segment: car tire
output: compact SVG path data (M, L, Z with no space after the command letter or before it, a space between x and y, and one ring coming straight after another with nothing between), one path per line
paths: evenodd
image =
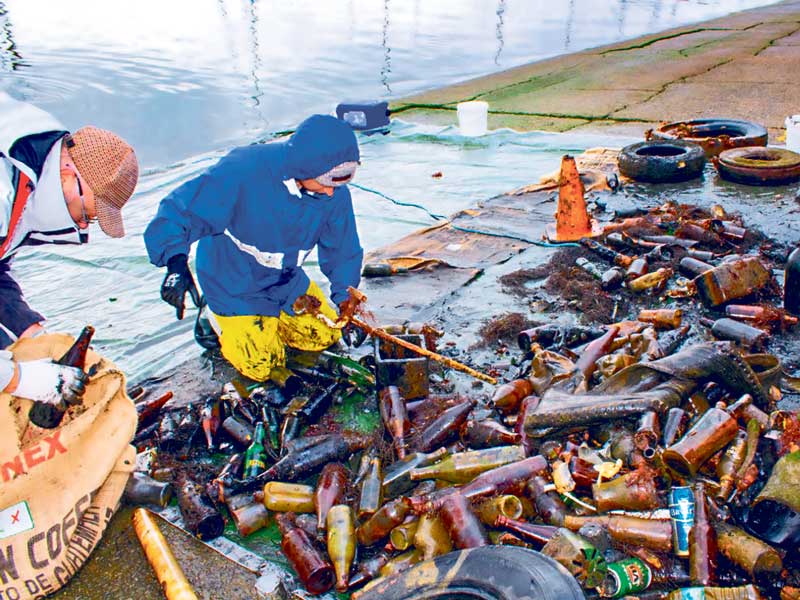
M353 596L358 600L518 600L535 598L539 600L585 600L585 596L575 578L558 562L538 552L515 546L487 546L478 548L452 552L418 564L407 570L376 581Z
M680 140L671 141L647 141L629 145L621 150L618 160L618 166L621 174L631 179L638 181L657 183L685 181L700 176L706 163L706 156L702 148L696 144Z
M709 158L719 155L722 151L733 148L753 146L766 146L768 141L768 133L766 128L759 124L747 121L726 119L698 119L669 123L647 133L647 139L667 141L680 139L698 144L704 149Z
M724 179L748 185L779 185L793 182L800 179L800 154L781 148L757 147L745 147L728 150L721 153L714 162L720 176Z

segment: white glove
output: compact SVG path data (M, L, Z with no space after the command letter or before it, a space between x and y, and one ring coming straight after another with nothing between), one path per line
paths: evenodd
M87 376L82 369L56 364L50 358L17 363L19 371L19 381L13 395L49 404L57 405L63 402L70 404L77 404L84 393Z

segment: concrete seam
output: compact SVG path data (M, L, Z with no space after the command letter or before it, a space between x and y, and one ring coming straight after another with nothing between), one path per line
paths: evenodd
M499 115L549 118L583 120L591 122L596 121L610 120L617 122L651 122L647 119L620 117L613 117L611 113L597 116L588 115L557 113L490 110L489 115ZM454 112L456 108L444 105L416 104L418 105L406 105L397 110L393 110L391 114L398 114L410 110L420 109L439 110Z
M676 33L662 36L637 44L620 48L610 49L598 54L602 56L613 53L645 48L658 42L693 34L706 31L739 31L735 29L723 28L698 28L695 29L677 32Z
M667 83L659 90L655 92L650 96L638 102L627 104L609 113L612 115L633 106L645 104L666 91L672 85L680 83L686 83L689 78L691 78L706 74L719 67L733 61L733 59L727 59L709 68L704 71L684 76L673 81Z
M768 48L773 46L778 41L785 38L790 37L800 31L800 26L796 27L791 33L770 40L768 44L762 48L756 51L753 56L758 56Z

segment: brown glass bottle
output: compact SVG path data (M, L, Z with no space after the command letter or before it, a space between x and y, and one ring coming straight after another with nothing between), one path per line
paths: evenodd
M76 368L85 369L86 356L92 337L96 330L91 326L84 327L79 336L74 343L60 359L56 362L61 365L74 367Z
M545 491L546 487L546 481L540 476L534 476L529 481L527 487L528 494L533 501L536 511L543 520L553 526L563 526L565 516L567 512L566 506L556 493Z
M784 289L784 308L793 315L800 316L800 247L797 247L789 256L785 266Z
M370 558L362 561L355 565L354 572L349 581L349 588L352 589L359 587L377 577L383 567L390 561L390 555L383 551Z
M628 515L610 515L608 523L608 530L611 537L616 543L645 547L659 552L668 553L672 551L673 543L672 525L670 519L651 519Z
M783 566L783 562L779 553L773 548L764 542L748 534L739 528L724 522L719 522L714 524L719 551L729 560L743 569L752 577L754 581L763 585L779 577Z
M396 455L398 459L404 459L407 453L407 447L406 438L409 434L411 426L408 416L404 398L401 395L399 389L395 386L389 386L380 391L379 397L379 408L383 423L393 440Z
M461 426L466 420L475 405L475 401L470 399L445 410L429 424L418 432L413 443L413 450L420 452L430 452L439 447L446 444L448 440L458 435Z
M642 309L636 319L642 322L649 323L660 329L675 329L681 326L683 312L681 309Z
M173 396L173 392L169 391L159 397L150 401L143 401L136 404L138 416L138 422L137 431L139 431L153 422L160 412L163 407Z
M399 499L395 499L385 504L371 517L357 528L357 536L359 543L365 546L369 546L374 544L389 535L392 529L403 522L409 511L408 507Z
M499 386L495 391L492 397L492 403L498 410L504 414L511 414L517 411L523 399L533 393L533 387L531 382L527 379L517 379Z
M277 512L306 513L313 513L315 509L314 502L314 488L307 485L273 481L264 485L262 495L264 504L269 510Z
M645 458L651 459L655 454L658 444L660 429L657 411L647 411L642 414L639 421L639 425L634 435L634 444L636 448L642 452Z
M648 263L647 258L642 256L635 259L628 265L625 275L625 280L630 281L644 275L648 272Z
M495 526L507 529L527 541L540 545L546 544L553 536L559 528L555 526L530 523L523 521L508 518L502 515L497 517Z
M716 534L709 520L706 500L705 485L698 481L694 486L695 510L695 521L689 535L690 551L689 557L690 569L690 577L693 584L706 586L713 584L716 578L717 558L717 549Z
M60 423L68 407L67 403L63 401L57 405L35 401L29 412L29 420L39 427L49 429L56 428ZM60 365L74 367L84 371L87 351L95 331L93 327L86 325L74 343L56 363Z
M674 407L668 410L667 416L662 429L662 443L665 448L670 446L679 438L684 434L686 426L689 420L688 415L682 408Z
M410 474L411 480L432 479L438 479L454 483L467 483L482 473L504 465L525 459L524 449L520 446L501 446L497 447L451 454L433 465L413 469Z
M616 509L635 510L649 510L657 508L659 504L658 491L654 477L643 475L635 470L627 474L606 482L599 483L592 486L593 495L597 508L601 513Z
M736 484L736 475L745 460L747 444L747 438L743 431L742 430L728 447L717 465L716 470L719 482L719 488L715 496L717 500L727 502Z
M326 516L327 534L327 549L335 570L337 591L344 592L349 588L349 575L355 554L356 546L354 522L354 518L352 510L349 506L338 504L331 507Z
M349 477L347 469L340 463L328 463L323 469L318 480L316 488L314 492L314 504L318 520L317 524L318 530L324 530L326 526L328 510L335 505L343 504Z
M790 315L783 310L769 306L729 304L725 308L725 314L729 317L739 320L751 322L758 326L763 326L768 325L774 328L781 328L790 327L796 325L800 319Z
M548 468L547 462L540 454L502 466L483 473L467 484L460 488L460 493L469 499L484 495L507 493L521 494L524 490L528 479L534 475Z
M382 494L386 497L395 497L406 493L413 489L416 483L410 479L410 473L412 469L428 465L440 459L448 454L448 451L442 447L434 451L429 453L416 452L409 455L404 459L396 461L387 467L383 473L382 482Z
M498 446L519 444L521 440L521 435L508 429L493 419L477 419L471 418L461 427L461 439L468 447L474 449L494 447Z
M235 443L237 447L244 449L248 448L252 442L254 429L248 424L232 414L224 420L221 426L223 430Z
M307 590L313 594L321 594L331 589L336 581L333 567L316 548L306 532L295 525L292 518L292 513L276 514L275 521L282 535L281 548L284 554Z
M440 517L434 514L425 514L420 517L415 533L413 541L414 545L422 554L423 560L427 560L439 555L449 553L452 549L452 542L446 527Z
M472 511L468 501L460 493L454 493L447 496L442 503L439 514L449 534L454 546L459 549L473 548L488 545L488 536L480 521Z
M373 515L380 507L383 502L383 480L381 472L381 459L378 457L372 457L361 482L360 494L357 509L357 516L359 520L363 520Z
M734 439L738 432L738 423L727 411L714 407L708 409L694 425L681 439L665 450L663 454L664 462L677 473L685 477L693 477L704 462Z

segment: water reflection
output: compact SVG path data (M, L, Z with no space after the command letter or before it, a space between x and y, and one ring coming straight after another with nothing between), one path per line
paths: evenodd
M661 18L662 0L655 0L653 5L653 9L651 18L649 22L649 26L654 29L658 27L659 23L661 22Z
M252 66L250 73L253 84L253 91L252 98L254 102L254 108L260 118L262 125L266 129L268 121L264 114L261 100L264 95L260 85L261 55L258 38L258 17L256 9L257 0L250 0L249 4L250 22L249 30L250 34L251 62Z
M617 14L618 36L621 38L625 36L625 20L627 12L628 6L628 0L619 0L619 5L617 8Z
M496 10L497 20L496 31L495 35L498 42L497 49L494 59L494 63L499 66L500 64L499 59L503 49L504 45L503 31L505 7L505 0L498 0L498 6Z
M22 58L17 51L13 36L12 27L8 15L8 11L4 3L0 1L0 46L2 50L0 57L1 64L4 71L15 71L18 67L22 65Z
M1 0L0 59L4 68L2 87L51 111L72 129L84 125L89 118L131 140L145 166L164 165L191 156L264 137L272 131L290 128L311 112L330 112L339 100L397 97L570 51L579 50L724 14L728 10L768 4L772 0L739 0L735 6L721 0L680 0L671 5L653 0L572 0L568 1L442 0L438 2L350 0L346 3L309 0L279 3L242 0L142 0L130 4L103 0Z
M571 41L572 31L575 15L575 0L570 0L568 10L566 22L566 29L564 39L564 48L565 52L569 50Z
M389 94L392 95L392 90L389 84L389 75L391 72L391 49L388 42L389 25L390 9L389 11L390 0L384 0L384 17L382 33L382 47L384 51L384 63L381 72L381 81Z

